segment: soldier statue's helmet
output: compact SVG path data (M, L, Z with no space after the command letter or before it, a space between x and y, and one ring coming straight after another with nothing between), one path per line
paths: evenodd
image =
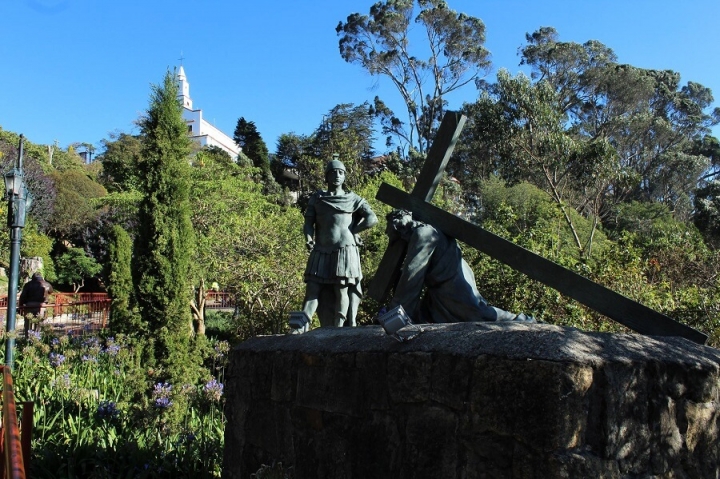
M341 171L346 172L346 169L344 165L340 160L335 159L327 163L325 170L325 174L326 174L336 169L343 170Z

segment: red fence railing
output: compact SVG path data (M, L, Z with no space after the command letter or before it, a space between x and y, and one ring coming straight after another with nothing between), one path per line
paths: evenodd
M43 304L40 316L44 321L62 325L63 327L89 329L105 329L108 323L111 301L107 293L54 293L48 302ZM30 313L29 308L17 307L17 329L24 328L25 315ZM0 296L0 316L5 319L7 311L7 295Z
M234 296L227 292L221 291L208 291L206 297L205 309L230 309L235 307L235 300Z
M43 304L43 309L40 316L44 322L62 326L66 328L81 328L87 330L104 329L108 326L111 301L107 293L53 293L48 302ZM206 310L228 310L235 308L235 299L232 294L222 291L208 291L205 306ZM17 307L17 329L25 328L23 322L29 308ZM0 300L0 320L5 321L7 309L7 295L1 295Z
M76 294L60 293L54 294L54 302L46 304L45 318L58 318L73 323L80 323L89 326L93 329L102 329L106 328L109 317L111 301L107 293L80 293ZM21 307L18 312L24 315L26 314Z

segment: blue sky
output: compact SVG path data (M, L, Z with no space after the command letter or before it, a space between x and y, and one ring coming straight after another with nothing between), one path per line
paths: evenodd
M370 76L358 66L345 63L338 53L336 25L354 11L367 14L374 0L196 0L1 0L0 5L0 128L24 134L31 142L49 144L57 140L62 148L76 141L97 145L112 132L138 132L133 123L147 107L151 84L160 83L166 70L178 65L181 54L195 108L202 109L206 119L231 136L239 116L254 122L272 152L281 133L309 134L322 122L322 116L339 103L359 104L378 95L401 114L399 94L387 81ZM517 49L525 43L525 35L543 26L556 27L561 41L585 42L594 38L614 50L620 62L646 68L675 70L681 74L683 84L691 80L711 88L720 107L720 61L716 23L720 15L720 1L622 0L447 0L451 9L481 18L486 26L486 46L492 54L493 68L486 80L493 81L498 68L507 68L512 74L521 71ZM477 97L473 84L451 98L451 110ZM720 137L720 127L713 132Z

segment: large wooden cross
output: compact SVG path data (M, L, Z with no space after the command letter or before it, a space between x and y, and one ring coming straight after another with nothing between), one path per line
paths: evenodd
M458 113L448 112L443 119L414 188L410 195L383 182L375 198L393 207L411 211L414 218L433 226L447 235L455 238L542 283L639 333L658 336L680 336L701 344L706 343L707 335L619 294L576 273L443 210L430 203L465 122L466 118ZM396 242L388 247L381 261L375 276L368 289L368 295L381 302L387 298L397 281L405 254L403 242Z

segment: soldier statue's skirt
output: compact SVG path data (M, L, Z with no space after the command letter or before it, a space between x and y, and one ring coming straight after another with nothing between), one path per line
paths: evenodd
M327 252L317 248L312 251L310 255L305 272L305 281L311 281L325 283L357 284L361 278L361 272L359 251L357 246L353 244L344 247L337 250Z

